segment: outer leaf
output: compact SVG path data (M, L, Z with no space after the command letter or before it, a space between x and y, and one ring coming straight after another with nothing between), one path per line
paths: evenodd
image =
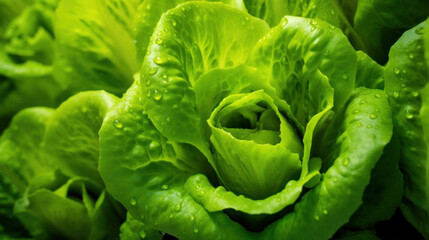
M387 54L392 44L399 38L403 31L403 29L408 29L423 21L429 14L429 6L425 0L412 0L408 1L396 0L389 1L379 0L359 0L354 20L354 25L357 31L367 45L367 53L379 63L384 64L387 59Z
M170 140L187 143L194 145L210 160L210 154L198 113L195 110L196 103L193 87L201 75L211 69L230 67L244 63L251 49L258 39L267 31L268 27L264 22L223 4L198 2L190 4L183 4L163 15L154 33L155 38L148 48L148 54L143 64L141 80L145 97L143 99L144 105L149 117L157 129ZM230 31L233 27L237 31ZM183 29L190 29L184 32Z
M1 121L7 121L9 117L26 107L37 106L54 106L56 103L56 99L60 90L60 86L52 76L52 63L55 51L54 40L52 29L52 15L57 3L57 0L39 0L35 2L29 1L25 1L28 5L19 15L9 23L6 30L1 33L3 40L0 49L0 115ZM14 11L10 9L9 0L4 0L0 4L7 4L6 10ZM22 5L23 1L18 0L13 4Z
M56 13L55 33L59 54L55 69L56 77L66 84L68 91L72 93L77 91L102 89L118 95L124 92L131 84L133 80L133 75L138 69L132 26L136 10L140 1L136 0L129 1L91 0L65 0L60 3Z
M159 231L151 229L148 227L142 222L133 218L128 212L127 215L127 220L121 225L120 232L120 240L139 240L147 238L148 239L159 240L163 239L163 236Z
M425 238L429 238L429 182L428 177L429 167L427 164L427 148L428 144L425 140L425 128L422 105L422 99L426 97L419 92L426 86L429 81L429 73L424 56L422 47L423 41L423 29L427 23L423 22L405 33L392 48L389 55L389 61L386 66L385 71L386 91L389 95L394 115L394 122L400 138L401 148L401 168L405 175L405 188L404 193L405 199L401 208L406 219L420 231Z
M231 236L240 236L246 239L250 236L239 224L234 222L222 213L210 214L187 194L183 187L187 177L197 172L210 168L204 157L198 154L194 148L168 140L157 131L145 113L140 102L141 88L140 84L135 84L125 95L123 99L109 112L100 131L100 162L99 169L108 190L127 208L134 218L143 222L146 226L160 230L182 239L214 239L218 237L222 239L227 239ZM119 128L114 126L115 121L124 124Z
M377 163L371 174L371 178L370 183L366 189L363 198L363 203L349 221L348 226L360 229L367 229L382 221L387 221L392 217L402 200L404 184L403 176L399 168L400 150L399 141L395 135L386 147L383 154Z
M51 172L53 168L52 163L46 159L40 158L39 149L43 138L47 120L51 115L53 110L46 108L30 108L22 111L14 117L9 127L0 138L0 155L2 156L0 159L0 170L3 175L9 178L22 194L35 176Z
M297 0L299 1L291 0L244 0L249 13L260 18L264 19L270 26L274 26L278 24L285 15L297 16L316 19L325 21L330 23L336 26L339 26L339 19L334 8L333 1L327 0Z
M87 203L90 197L86 191L86 186L90 186L91 184L86 185L84 180L76 178L68 181L62 186L54 191L46 189L40 189L30 193L16 202L14 212L30 231L32 235L38 239L52 239L56 238L79 239L101 239L112 238L118 235L119 223L118 218L113 207L104 192L100 194L92 192L93 195L96 195L97 199L90 199L91 203Z
M188 2L192 0L145 0L139 7L135 28L137 55L140 63L142 61L146 53L147 48L149 44L153 40L151 37L157 24L160 19L162 14L182 3ZM223 2L231 6L241 10L246 11L242 0L206 0L212 2Z
M47 123L42 152L43 158L51 161L63 171L67 176L81 176L98 181L102 184L98 171L99 146L98 141L98 132L106 113L118 99L115 96L102 91L96 92L88 92L80 93L70 98L57 108Z

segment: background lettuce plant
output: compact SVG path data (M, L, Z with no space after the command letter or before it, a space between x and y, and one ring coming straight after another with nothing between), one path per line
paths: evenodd
M255 0L188 1L184 0L0 0L0 129L9 125L0 138L0 238L73 239L379 239L403 236L428 239L429 217L427 162L427 95L429 32L427 28L428 5L422 0L384 1L301 0L297 1Z

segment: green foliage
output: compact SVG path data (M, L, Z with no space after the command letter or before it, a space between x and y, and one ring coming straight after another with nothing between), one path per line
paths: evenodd
M0 239L170 239L253 239L383 239L390 230L384 228L408 221L416 230L413 235L404 233L408 238L429 238L429 71L429 5L423 0L393 1L367 0L51 0L0 0L0 190ZM400 226L395 233L410 227Z

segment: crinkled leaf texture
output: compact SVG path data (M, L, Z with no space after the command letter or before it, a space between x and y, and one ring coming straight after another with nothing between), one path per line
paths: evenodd
M356 53L340 30L325 22L297 17L286 17L270 32L265 22L220 3L191 2L179 5L163 14L156 28L141 69L141 76L107 115L100 130L100 155L99 170L107 189L129 212L135 219L143 222L147 227L159 230L181 239L329 239L348 220L361 204L365 188L369 184L372 171L392 135L392 122L387 97L382 91L363 88L354 90L357 62ZM261 149L271 146L275 147L284 141L290 152L297 154L301 167L295 177L272 180L281 187L274 195L254 200L241 185L231 190L232 172L246 184L246 180L263 181L268 175L257 175L259 179L251 179L253 167L249 167L242 156L253 151L262 159ZM311 153L313 142L323 137L324 131L319 126L332 125L329 136L337 136L325 145L329 153L322 157ZM221 164L236 160L227 171ZM235 221L237 214L252 224ZM267 157L266 162L260 161L261 170L271 161ZM230 149L225 138L237 147ZM220 130L219 135L215 137L215 129Z
M1 16L10 20L6 22L0 22L1 27L0 40L0 125L2 121L6 122L21 109L34 106L45 106L52 107L56 105L56 100L61 88L60 84L54 79L52 68L55 50L52 22L53 14L58 1L54 0L25 1L21 0L15 1L8 0L0 2Z
M12 120L10 126L4 133L0 139L0 172L5 178L1 185L5 190L5 196L0 195L0 199L5 198L3 203L8 205L8 199L13 198L15 202L13 209L13 213L22 223L32 236L38 239L53 239L57 238L78 239L100 239L113 238L119 234L119 226L121 221L120 210L117 204L105 190L96 169L98 164L98 131L107 109L116 101L116 97L103 91L81 93L65 101L57 110L42 107L30 108L20 111ZM80 144L85 146L86 150L71 148L66 143L71 143L75 147ZM77 165L85 170L77 171Z
M389 54L389 60L386 66L384 75L385 81L385 90L389 95L393 113L393 118L397 132L400 138L401 150L401 155L400 166L405 176L404 200L401 209L406 219L419 230L422 235L427 239L429 238L429 164L427 149L429 145L428 132L428 88L429 72L422 45L424 44L423 34L427 26L427 22L422 22L413 28L405 32L402 36L392 47Z
M133 82L133 74L140 68L137 61L133 25L140 0L121 1L101 0L65 0L61 1L55 14L56 23L54 29L58 51L55 63L55 77L59 79L69 94L87 90L105 90L120 96Z

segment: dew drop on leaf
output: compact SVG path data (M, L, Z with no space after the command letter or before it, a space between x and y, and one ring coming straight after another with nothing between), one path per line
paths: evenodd
M400 73L400 72L399 68L395 67L394 69L394 73L397 75L401 74Z
M348 158L345 158L343 161L343 165L345 166L349 165L350 161Z
M123 125L119 120L115 120L114 122L114 126L119 129L123 127Z
M145 237L146 239L146 234L144 230L145 229L142 229L139 234L140 238L144 239Z
M156 101L160 101L162 98L162 92L158 91L159 90L154 90L153 95L153 99Z
M160 38L157 38L155 41L156 44L161 45L163 42L164 41Z
M151 67L153 68L150 68L148 72L150 75L154 75L157 71L159 69L155 68Z
M399 93L397 92L393 92L393 96L394 98L398 98L399 97Z
M137 203L136 199L133 197L130 199L130 204L133 206L135 206Z
M179 204L177 204L175 208L176 211L180 211L181 209L181 205Z

